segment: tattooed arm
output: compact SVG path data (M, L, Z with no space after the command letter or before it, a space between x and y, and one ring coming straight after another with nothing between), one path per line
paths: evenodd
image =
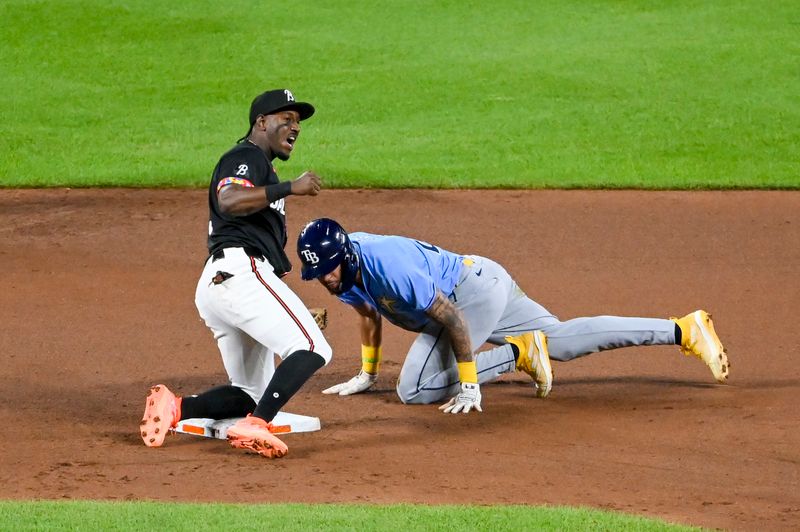
M473 356L469 334L468 326L461 311L441 292L437 291L434 301L426 313L429 317L442 325L448 333L457 362L469 362L473 361Z
M428 310L427 315L442 325L448 333L457 363L460 382L462 391L438 408L445 413L467 413L474 409L478 412L482 412L480 388L477 376L477 368L472 351L468 326L462 312L446 297L441 292L437 292L433 303Z

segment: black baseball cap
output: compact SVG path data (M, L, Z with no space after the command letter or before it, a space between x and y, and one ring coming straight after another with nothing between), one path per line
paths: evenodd
M309 103L296 101L291 91L287 89L277 89L264 92L255 98L251 104L249 118L251 127L259 115L267 115L286 110L293 110L299 113L300 120L304 120L312 116L315 111L314 107Z

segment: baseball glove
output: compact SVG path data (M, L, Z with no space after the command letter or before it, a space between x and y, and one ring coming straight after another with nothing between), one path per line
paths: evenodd
M327 326L328 321L327 316L327 308L309 308L308 310L314 318L320 330L324 330Z

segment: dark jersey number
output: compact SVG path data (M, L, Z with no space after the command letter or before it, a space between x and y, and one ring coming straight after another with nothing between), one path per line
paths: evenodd
M426 249L435 253L439 253L439 249L436 246L419 241L416 241L420 246Z

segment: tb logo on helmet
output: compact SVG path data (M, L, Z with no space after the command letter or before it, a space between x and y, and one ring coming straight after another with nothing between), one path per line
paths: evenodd
M314 264L315 265L319 263L319 258L317 254L313 251L306 249L300 251L306 263Z
M310 222L303 228L298 236L297 247L297 253L302 262L301 276L303 280L319 279L329 274L341 265L341 274L340 293L348 291L354 285L359 269L359 257L353 244L342 226L334 220L326 218L320 218Z

